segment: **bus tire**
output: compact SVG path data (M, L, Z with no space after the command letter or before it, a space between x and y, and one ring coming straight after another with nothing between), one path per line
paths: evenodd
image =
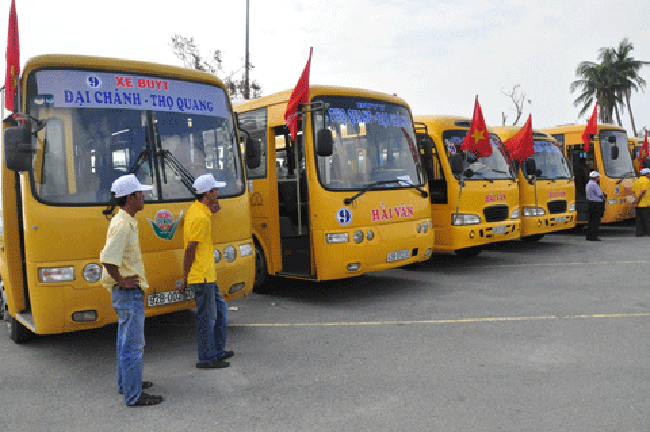
M521 237L521 241L529 243L536 242L540 240L544 237L544 234L537 234L533 235L524 237Z
M268 269L265 258L264 252L263 250L257 241L255 241L255 256L256 260L255 265L255 276L254 280L253 291L257 293L267 293L265 284L268 280Z
M33 333L25 326L13 317L11 317L9 322L8 322L10 337L16 344L21 344L29 341L33 337Z
M473 246L475 247L472 247L456 250L455 253L459 258L471 258L476 256L481 252L482 248L478 246Z

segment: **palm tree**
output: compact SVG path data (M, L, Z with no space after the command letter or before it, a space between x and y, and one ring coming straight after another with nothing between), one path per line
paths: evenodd
M570 84L570 91L573 93L576 89L581 89L581 94L574 100L574 106L582 106L579 116L583 116L596 101L601 106L599 117L600 122L607 123L612 123L612 112L614 107L619 100L616 93L612 88L612 76L610 64L606 59L600 64L589 61L585 61L581 62L576 70L576 76L582 77Z
M626 105L630 115L633 131L636 135L634 120L631 109L630 100L632 90L637 91L645 88L645 80L638 75L639 69L650 62L636 60L628 55L634 47L626 37L620 43L618 48L600 48L599 53L600 63L585 61L581 62L576 70L576 76L581 78L571 83L570 89L572 93L581 88L581 92L574 102L575 107L582 105L580 116L584 115L596 100L601 107L599 118L601 122L612 123L614 112L620 126L622 124L618 108L624 109Z
M637 91L644 90L646 83L644 79L639 75L639 71L642 66L650 64L650 62L637 60L629 55L634 48L633 44L629 42L628 38L624 38L619 44L618 50L615 48L600 48L600 58L607 58L612 62L613 72L616 76L616 80L621 88L619 96L622 102L625 97L625 105L621 102L621 108L624 109L626 104L629 113L633 132L636 137L636 128L630 102L632 90Z

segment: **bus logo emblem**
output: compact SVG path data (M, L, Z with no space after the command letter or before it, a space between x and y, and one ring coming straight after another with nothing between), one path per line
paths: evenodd
M98 88L100 87L102 83L101 79L97 76L93 75L91 75L87 77L87 85L91 88Z
M155 215L155 220L148 219L156 236L164 240L172 240L183 213L182 209L175 222L173 218L173 214L169 211L161 208Z
M338 223L343 226L346 226L350 224L352 220L352 212L346 207L342 207L337 211L336 218Z

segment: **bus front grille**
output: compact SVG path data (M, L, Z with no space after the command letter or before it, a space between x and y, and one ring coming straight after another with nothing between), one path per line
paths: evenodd
M483 213L485 217L485 222L498 222L503 221L508 219L509 215L509 207L506 205L500 205L496 206L487 207L483 209Z
M566 200L554 200L556 201L551 201L547 203L548 209L550 214L554 214L565 213L567 210L567 204Z

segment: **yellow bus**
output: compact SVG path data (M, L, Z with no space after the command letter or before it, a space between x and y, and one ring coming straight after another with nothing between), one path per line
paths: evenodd
M575 227L577 216L575 208L575 185L569 164L559 148L556 140L548 134L537 130L533 130L534 154L523 163L519 164L514 161L519 187L519 194L521 214L521 241L538 241L547 233ZM519 132L520 126L502 126L492 128L504 142Z
M194 307L193 292L176 293L176 281L183 277L183 219L193 198L192 178L207 172L228 183L219 193L221 210L213 219L214 251L219 286L226 300L241 297L253 291L254 263L249 206L238 135L228 94L222 82L208 73L136 61L69 55L48 55L33 58L26 64L20 86L19 105L22 115L11 115L3 120L3 160L0 176L2 229L0 236L1 310L9 325L11 339L20 344L34 334L52 334L100 327L117 321L108 291L98 282L103 271L98 258L105 241L109 220L116 210L109 205L111 184L118 176L133 172L141 182L154 185L153 191L145 193L146 206L137 216L141 248L150 287L145 294L145 313L148 317Z
M627 134L624 129L616 125L599 123L597 127L598 133L592 137L589 152L585 152L582 136L586 125L564 125L542 129L542 131L551 135L557 140L574 173L577 217L577 223L584 223L588 222L586 191L589 173L594 170L600 173L600 188L607 197L604 216L601 221L605 223L617 222L634 217L635 212L632 185L637 176L634 167L629 151Z
M638 158L643 144L643 139L636 137L628 137L628 141L630 153L632 159L636 174L638 175L640 171L640 166Z
M486 244L520 238L520 219L519 196L517 181L506 159L503 147L497 135L490 133L493 150L492 156L485 158L477 158L470 152L461 151L461 146L470 126L471 120L463 117L449 116L415 116L418 143L427 173L430 196L430 209L434 227L434 252L453 252L462 257L476 256Z
M283 118L291 92L285 91L243 103L235 106L240 128L262 145L261 164L257 169L248 169L256 260L255 289L261 291L269 288L263 284L269 275L320 281L347 278L425 260L431 253L431 217L427 207L428 197L425 179L416 145L410 108L401 98L373 91L329 86L310 86L308 103L302 106L297 137L293 141Z

